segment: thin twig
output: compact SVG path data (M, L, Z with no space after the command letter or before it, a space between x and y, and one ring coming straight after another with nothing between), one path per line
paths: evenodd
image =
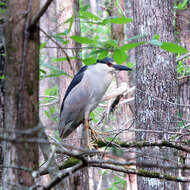
M39 98L51 98L59 100L59 97L55 96L44 95L40 95Z
M174 102L168 101L170 100L165 100L161 98L157 97L146 92L136 88L136 91L140 91L139 92L154 98L155 99L161 102L167 103L172 105L184 107L190 107L190 105L183 104L179 104ZM138 93L137 94L138 96Z
M73 50L78 49L94 49L95 47L87 47L81 46L83 47L62 47L62 49L70 49L72 50L75 49ZM58 47L54 46L56 47L52 46L47 46L44 48L60 48ZM102 48L97 48L96 46L97 49L106 50L108 49Z
M186 76L177 77L178 81L179 80L190 78L190 75Z
M65 48L61 46L63 45L61 45L55 40L47 33L42 29L43 28L38 27L41 32L43 33L53 42L60 48L61 48L61 49L65 56L69 65L71 70L73 74L74 77L75 74L74 69L73 69L71 61L67 53L64 49Z
M175 60L177 61L177 62L182 60L187 57L190 56L190 52L186 53L188 54L183 55Z
M58 173L56 177L48 184L42 189L45 190L49 190L51 189L56 185L64 178L68 176L72 173L72 174L82 168L83 168L83 163L81 160L79 163L74 166L64 170Z

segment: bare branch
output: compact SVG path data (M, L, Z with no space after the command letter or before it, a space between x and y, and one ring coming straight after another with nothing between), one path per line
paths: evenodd
M181 56L182 57L177 58L176 60L177 62L183 60L185 58L190 56L190 52L186 54Z
M108 164L101 164L101 163L99 164L95 163L97 164L93 164L89 166L102 168L104 169L108 169L124 173L131 174L135 174L140 176L153 178L164 179L169 181L184 182L190 182L190 178L188 178L180 176L172 176L170 175L157 172L154 171L154 172L149 171L145 170L136 169L120 167L121 166L116 166Z
M37 24L40 19L46 11L51 3L54 1L52 0L47 0L43 7L41 9L37 14L32 20L31 24L29 25L28 30L32 32L36 29Z
M72 174L83 167L84 167L83 163L81 160L79 163L74 166L64 170L58 173L56 177L47 185L42 189L45 190L49 190L59 183L62 179L70 175L71 174Z
M60 48L61 48L61 49L64 54L66 58L68 63L69 63L70 68L73 73L73 76L75 74L74 71L74 69L73 69L71 61L67 53L62 46L63 45L61 45L48 34L42 29L43 28L38 27L42 33L43 33L53 42Z

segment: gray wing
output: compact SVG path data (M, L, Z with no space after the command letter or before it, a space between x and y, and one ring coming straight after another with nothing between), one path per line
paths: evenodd
M88 67L89 66L83 66L76 75L75 75L67 89L64 97L62 103L60 111L61 114L64 104L64 102L66 98L73 88L79 84L83 78L84 74L84 73Z
M83 77L80 83L79 83L73 87L64 99L64 100L60 114L60 118L59 131L61 137L64 138L68 136L70 134L83 122L84 118L85 109L88 104L89 94L88 88L87 87L87 83L88 81Z

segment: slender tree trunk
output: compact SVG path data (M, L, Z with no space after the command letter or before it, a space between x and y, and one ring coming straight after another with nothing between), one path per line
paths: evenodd
M33 138L37 138L37 134L34 130L38 123L38 85L39 71L38 67L39 61L39 32L37 31L31 33L27 31L27 27L31 19L39 10L39 1L34 1L16 0L9 0L7 5L8 9L8 23L6 27L6 54L5 77L5 129L11 131L11 133L6 133L5 137L10 138L10 137L15 139L14 143L10 142L6 142L4 149L4 165L9 167L4 169L4 174L3 178L4 186L4 190L8 189L11 190L16 190L28 187L34 185L34 180L31 174L28 170L35 170L38 166L38 143L18 143L17 140ZM31 130L30 134L20 133L24 130ZM10 167L26 168L26 170L12 168Z
M187 48L190 52L190 29L189 25L190 15L190 5L185 9L181 10L177 10L176 15L176 30L178 31L179 37L181 41L182 46ZM188 105L190 104L190 81L189 77L187 78L181 78L179 82L179 104L183 104ZM182 116L183 121L184 119L184 125L188 124L189 123L188 121L190 117L190 111L189 107L179 107L179 112ZM183 164L188 165L190 164L190 154L181 152L180 154L180 158L181 158ZM184 176L186 177L190 176L190 171L186 169L183 169L181 173L183 177ZM184 190L189 190L190 186L190 183L183 183L185 184L181 184L181 189ZM189 66L190 64L190 58L183 60L183 64L187 66ZM190 140L190 136L188 135L189 136L185 136L180 140L188 141L186 140ZM186 71L185 75L189 75L188 71L187 73ZM183 131L183 132L187 132L185 128ZM186 123L185 121L186 119L187 121Z
M56 24L57 26L56 19L56 1L53 1L46 11L42 18L41 16L40 23L40 28L44 31L50 36L55 35L57 31L56 30ZM55 108L59 106L57 105L54 105L50 106L41 106L39 110L39 114L40 120L45 127L45 131L48 136L51 137L55 137L55 132L57 123L55 121L53 117L53 113L50 112L51 108ZM45 95L56 95L54 94L46 94L47 91L48 93L48 89L56 88L57 87L58 89L58 79L57 77L51 78L53 77L49 77L47 78L43 78L40 80L39 89L39 94L40 96ZM55 48L45 48L41 50L41 53L40 60L46 64L50 64L51 66L51 59L56 57L57 55L57 49ZM55 45L41 30L40 35L40 42L42 43L47 42L46 47L54 47ZM44 185L50 182L50 178L52 179L57 175L57 171L53 171L50 175L45 175L41 177L41 184ZM51 70L46 67L43 67L41 64L40 68L46 71L47 75L51 74ZM40 154L40 165L44 163L45 156L42 154ZM40 6L43 7L45 2L48 2L45 0L41 0L40 2ZM61 184L58 184L55 189L58 190L58 189L62 189ZM50 164L54 167L55 167L56 161L55 161ZM50 116L48 117L46 113L48 112ZM48 149L44 148L45 151L48 151ZM40 98L40 100L44 100L42 99Z
M56 16L56 1L54 1L48 8L43 17L41 18L40 23L40 28L42 28L47 34L51 36L56 34L57 33L56 28L57 30ZM46 129L51 136L53 135L53 137L55 133L52 129L55 124L55 122L52 117L49 117L49 119L45 113L46 111L49 112L49 107L40 107L40 118L44 126L46 126ZM40 90L40 95L45 95L47 89L52 88L57 86L58 88L58 80L55 76L55 78L50 77L48 78L44 78L40 80L40 87L39 92ZM42 51L42 55L41 57L42 61L48 64L51 64L51 59L56 57L57 55L57 49L55 48L45 48L40 51ZM46 46L49 47L53 47L56 45L42 32L40 32L40 43L47 42ZM47 74L51 74L51 70L46 67L42 67L46 72ZM42 7L46 1L47 0L43 0L41 1L40 2Z
M167 52L162 50L158 47L150 45L141 47L138 47L136 53L136 95L135 99L136 103L136 128L139 129L149 130L174 131L176 130L175 122L170 121L176 121L177 113L177 107L165 101L177 103L177 91L176 68L175 60L173 55ZM173 4L173 0L159 0L155 1L149 0L146 1L142 0L136 0L134 5L136 13L134 25L135 27L136 34L146 34L146 40L150 40L152 36L156 34L160 35L160 41L174 41L174 30L173 23L174 17ZM152 147L150 148L145 148L138 150L137 159L137 165L141 162L146 162L154 164L159 167L160 162L167 167L164 169L153 169L158 172L175 175L178 173L174 170L166 169L171 164L177 162L177 157L173 156L177 153L173 149L165 148ZM174 182L162 181L158 179L138 177L137 181L138 185L138 189L149 190L158 190L162 189L167 190L176 190L179 188L177 183ZM138 141L145 141L143 140L151 141L168 140L171 136L166 133L159 133L137 132L136 137Z
M66 2L62 0L58 0L57 2L59 12L58 15L60 15L58 22L60 23L59 31L62 32L69 28L69 25L64 24L60 24L62 23L73 16L73 14L75 14L75 18L69 35L76 35L80 36L80 22L78 18L76 18L79 12L79 0L75 0L69 1ZM66 180L67 184L65 188L68 190L72 189L81 190L88 190L89 188L89 181L88 168L85 168L75 174L74 177L71 177ZM66 139L62 142L71 144L74 146L79 146L81 143L81 146L85 146L85 144L83 140L84 138L84 133L79 133L85 128L78 128L77 130L68 137L69 141ZM69 65L68 61L63 63L60 65L61 69L68 73L72 76L74 76L82 65L82 63L78 60L71 61L73 60L71 60ZM68 43L65 47L74 48L79 48L75 50L68 50L66 51L67 55L71 57L75 57L79 58L79 53L81 45L80 44L73 41ZM72 79L65 76L61 76L63 77L60 77L60 100L62 101L66 90L71 80ZM58 53L59 56L64 57L66 57L61 49ZM73 138L72 140L70 139Z
M125 125L123 125L125 122L133 117L133 113L131 109L131 105L121 105L117 111L117 115L118 127L119 129L122 125L124 130L125 129L127 130L130 126L130 129L134 128L134 124L133 126L131 126L132 122L129 122ZM126 34L127 36L127 32L125 33L123 24L112 24L111 27L111 38L115 40L118 40L120 46L124 45L125 35ZM117 87L118 87L124 84L128 87L131 85L129 81L129 73L124 72L126 71L120 71L116 76ZM128 190L136 190L136 176L132 174L128 174L130 175L126 175L127 187ZM135 140L135 134L136 133L127 131L119 136L123 139L124 139L129 142ZM109 16L120 16L120 12L118 11L118 7L115 7L115 3L116 1L111 2L111 7L110 11L111 15ZM134 150L131 149L129 152L127 151L124 157L128 160L133 161L135 158ZM124 0L120 0L119 7L122 11L125 11L125 2ZM129 98L132 96L128 95L124 98ZM130 166L131 168L135 168L135 166ZM122 99L121 95L120 97L116 98ZM132 33L134 31L127 31ZM128 23L127 26L125 27L128 27ZM126 63L123 64L126 65Z
M4 71L5 59L4 54L5 56L5 45L4 41L5 43L4 34L4 24L3 24L1 25L0 26L0 78L1 76L0 81L0 129L3 129L4 127ZM2 143L0 145L0 184L2 184L2 178L3 166L2 168L3 164L3 160Z

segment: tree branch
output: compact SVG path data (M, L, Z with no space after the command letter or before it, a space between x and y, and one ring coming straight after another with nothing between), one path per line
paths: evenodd
M120 147L127 148L141 148L151 146L166 147L175 148L175 149L183 151L187 153L190 153L190 148L180 145L179 146L177 142L163 141L159 140L161 141L151 142L147 141L133 142L128 142L130 143L124 142L113 142L116 144L120 146ZM104 142L100 140L96 142L94 142L98 145L99 149L100 147L109 146L113 146L113 143L111 142Z
M183 60L185 58L190 56L190 52L186 53L188 54L183 55L176 59L177 62Z
M71 61L67 53L62 46L63 45L61 45L48 34L42 29L43 28L38 27L42 33L43 33L53 42L60 48L61 48L61 49L64 54L66 58L68 63L69 63L70 68L73 73L73 76L75 74L74 71L74 69L73 69Z
M131 174L135 174L140 176L153 178L164 179L169 181L184 182L190 182L190 178L188 178L180 176L174 176L153 171L153 172L145 170L139 169L126 168L118 166L116 166L108 164L100 164L102 163L98 164L97 163L95 164L89 165L92 167L97 167L105 169L108 169L124 173Z
M83 163L81 160L80 162L72 167L69 168L62 171L58 173L56 177L47 185L42 189L45 190L51 190L51 188L52 188L56 185L64 178L70 175L71 174L72 174L78 170L84 167Z
M32 32L36 29L36 26L41 17L45 13L49 6L52 2L54 0L47 0L43 7L41 9L37 14L37 15L33 17L35 18L33 18L31 23L28 28L29 31Z

